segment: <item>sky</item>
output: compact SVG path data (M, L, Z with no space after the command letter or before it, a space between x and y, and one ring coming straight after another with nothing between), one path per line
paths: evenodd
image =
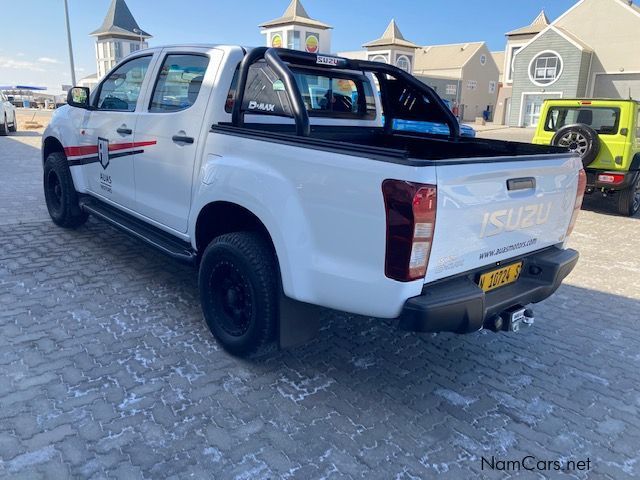
M301 0L310 16L333 26L332 51L360 50L362 43L379 38L393 17L406 39L421 45L485 41L491 50L504 50L505 32L528 25L543 8L552 21L574 4L578 0L454 0ZM188 42L264 45L264 38L256 25L281 16L291 0L126 0L141 28L155 36L150 41L151 46ZM44 86L57 93L62 85L71 83L64 16L63 0L0 0L2 17L13 21L3 21L0 48L0 85L23 84ZM95 73L94 38L88 34L101 25L111 0L68 0L77 79Z

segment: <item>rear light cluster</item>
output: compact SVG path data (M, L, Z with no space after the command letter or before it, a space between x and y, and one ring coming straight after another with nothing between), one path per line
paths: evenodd
M427 269L435 228L437 201L437 186L421 184L398 180L385 180L382 185L386 214L386 241L385 274L390 279L406 282L424 278Z
M568 229L567 233L567 237L570 236L575 226L579 212L582 206L585 191L587 183L587 178L584 169L581 169L579 173L575 204L574 209Z
M603 172L605 173L598 174L597 178L598 182L616 185L623 183L625 179L625 175L617 173Z

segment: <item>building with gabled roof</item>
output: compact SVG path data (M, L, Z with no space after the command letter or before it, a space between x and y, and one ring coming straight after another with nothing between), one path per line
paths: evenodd
M368 42L363 45L364 48L371 49L379 47L389 47L412 48L418 48L418 45L405 39L394 19L392 19L381 37L378 39Z
M367 59L375 61L379 61L393 64L408 72L412 72L414 63L415 50L420 47L416 44L405 39L394 19L392 19L380 38L366 43L363 46L367 53Z
M471 42L467 43L423 46L416 50L415 61L413 73L424 82L432 87L444 98L450 101L454 105L459 118L466 121L471 121L482 116L485 110L490 118L495 108L498 88L499 70L485 42Z
M259 25L261 32L265 37L266 45L270 47L295 49L315 53L324 52L331 53L331 26L310 17L300 0L292 0L282 16Z
M509 114L511 107L511 96L513 80L513 60L516 53L532 39L549 25L549 19L543 9L533 20L530 24L516 29L506 33L506 45L503 57L502 75L494 120L500 123L504 123Z
M511 38L524 37L531 38L531 35L536 35L550 24L549 20L544 10L542 10L534 20L529 25L514 30L507 33L506 36Z
M412 74L431 87L444 99L450 103L454 111L462 120L469 121L482 116L484 111L492 112L495 107L499 74L499 70L484 42L475 42L445 45L435 45L421 46L405 38L395 20L391 20L381 37L363 45L364 50L353 52L340 52L339 55L350 58L371 60L392 64Z
M89 35L96 37L97 78L101 78L123 58L135 51L149 47L147 41L152 35L141 29L124 0L112 0L108 11L101 26Z
M640 98L640 55L632 53L640 50L640 8L630 0L581 0L551 23L545 16L540 16L528 27L521 28L507 33L507 46L505 52L505 80L498 99L499 119L512 126L533 127L539 122L542 105L545 99L566 98Z

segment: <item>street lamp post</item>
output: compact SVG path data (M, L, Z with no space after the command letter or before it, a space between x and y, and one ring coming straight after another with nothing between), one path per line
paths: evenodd
M64 4L66 23L68 47L70 62L71 76L72 86L76 86L76 79L74 62L74 58L72 44L70 26L68 6L67 0L64 0Z

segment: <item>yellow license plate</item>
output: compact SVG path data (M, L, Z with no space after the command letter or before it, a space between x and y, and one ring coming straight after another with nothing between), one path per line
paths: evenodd
M479 286L484 292L488 292L509 284L511 284L517 281L520 275L522 268L522 261L481 275L479 281Z

